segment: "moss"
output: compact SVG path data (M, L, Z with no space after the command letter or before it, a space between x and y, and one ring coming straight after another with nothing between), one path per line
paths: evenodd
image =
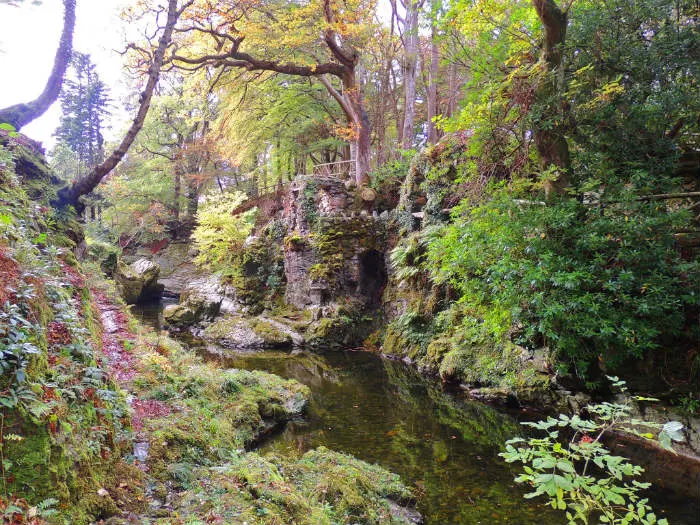
M386 233L372 217L368 216L345 217L332 215L320 217L313 232L308 238L316 258L316 263L309 269L309 277L315 281L323 281L327 283L331 292L339 288L341 284L340 279L346 263L358 254L368 250L375 250L382 251L386 241Z
M236 290L238 300L245 305L248 312L253 315L259 314L271 305L277 297L282 295L285 281L282 251L281 246L270 238L275 233L266 231L264 235L244 247L237 265L231 273L231 283Z
M297 232L293 232L285 237L283 242L286 249L293 251L300 251L307 247L309 242L307 237L302 235Z
M153 436L149 460L149 466L155 477L162 481L172 479L168 465L175 463L207 464L219 460L233 450L249 446L264 434L284 421L301 414L310 394L306 386L264 372L237 370L224 371L203 363L196 355L184 349L174 341L158 336L148 336L133 351L140 361L138 386L139 398L159 401L166 398L169 409L165 415L155 415L143 420L143 430ZM163 344L167 345L167 359L160 359L161 355L155 350Z
M118 259L122 251L117 246L92 239L87 239L88 249L88 257L99 265L100 268L103 273L108 276L112 276L117 266Z
M288 305L280 301L280 303L276 304L269 316L271 318L299 332L305 332L313 322L313 315L311 310L307 309L299 309L292 305Z
M225 522L245 522L259 524L295 523L299 525L331 525L337 523L363 523L369 525L398 525L411 523L406 517L396 513L392 503L408 504L413 496L396 476L377 466L368 464L350 456L333 452L322 447L307 453L298 459L286 460L276 457L264 458L254 453L245 453L232 458L229 463L214 469L197 469L194 473L193 488L183 493L176 509L178 515L213 515Z
M292 339L291 335L282 331L268 322L259 318L251 320L251 326L254 331L263 341L266 347L271 348L286 347L292 344Z

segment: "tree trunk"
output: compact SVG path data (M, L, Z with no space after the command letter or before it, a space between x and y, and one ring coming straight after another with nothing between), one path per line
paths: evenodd
M430 61L428 79L427 107L428 144L435 144L438 139L437 129L434 120L438 114L438 89L439 67L439 50L437 42L437 28L436 21L432 20L431 31ZM439 0L433 0L433 17L437 16L437 9L439 6Z
M404 62L404 114L402 139L402 148L409 149L413 146L414 138L416 81L417 75L418 47L418 32L419 2L416 0L409 0L406 5L406 16L404 34L404 49L405 53Z
M353 120L353 126L355 130L356 139L355 178L357 185L361 186L369 183L369 177L371 157L371 126L369 117L361 101L361 95L357 89L353 87L350 97L355 113Z
M138 111L129 129L119 145L106 160L94 168L87 176L76 181L72 186L62 189L58 195L58 205L62 207L72 205L80 209L79 198L91 192L102 180L108 174L116 167L126 154L142 127L149 109L154 89L158 81L161 68L163 64L167 48L170 43L173 31L180 13L177 8L177 0L169 0L167 21L163 33L160 38L150 66L146 85L140 96L140 103Z
M321 82L340 105L349 123L353 128L355 139L351 147L351 151L355 156L355 179L358 186L366 185L369 181L369 177L371 157L371 126L368 114L365 110L360 89L357 84L354 68L347 67L342 79L343 89L343 94L338 92L327 78L323 76L318 77Z
M182 175L180 166L176 164L174 171L174 201L172 209L175 221L179 221L180 215L180 204L182 189Z
M195 217L198 209L198 197L199 199L198 190L196 184L192 181L187 182L187 215L192 218Z
M38 98L28 103L14 105L0 110L0 123L9 123L18 130L45 113L48 109L59 97L64 77L72 55L72 46L75 23L75 16L76 0L64 0L64 23L59 45L55 56L53 68L44 90Z
M564 80L562 64L562 48L565 42L567 21L567 16L553 0L532 0L538 16L544 27L544 38L541 61L545 73L536 90L536 98L546 105L542 120L557 118L559 124L548 122L535 122L533 126L534 137L540 160L541 170L548 170L553 167L557 168L556 178L545 181L544 186L546 196L562 194L569 185L568 174L570 167L569 147L564 132L563 118L557 116L561 112L562 102L556 95L563 92Z
M458 84L456 64L450 63L448 67L448 86L447 113L446 111L448 117L452 117L456 115L457 110L458 92Z

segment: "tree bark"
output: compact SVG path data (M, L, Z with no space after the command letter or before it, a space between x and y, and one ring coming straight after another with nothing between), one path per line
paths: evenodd
M409 0L405 3L406 11L406 17L403 34L405 55L403 72L404 76L404 114L402 139L402 147L409 150L413 145L414 139L416 82L417 72L418 50L418 23L420 3L416 0Z
M174 200L172 209L174 217L174 219L176 222L180 220L180 203L182 191L182 171L180 166L176 165L174 169Z
M129 129L119 145L105 161L94 167L88 175L76 181L72 186L62 189L58 195L58 206L64 206L71 205L79 209L80 205L79 200L81 196L89 194L102 180L109 173L115 168L125 155L143 126L150 104L154 89L158 81L167 49L171 41L172 34L179 16L183 10L193 2L188 2L179 12L177 6L177 0L169 0L166 25L160 38L149 69L146 85L140 96L140 102L138 111Z
M76 0L63 0L64 6L64 20L62 33L57 51L54 59L54 63L51 74L43 91L39 97L33 101L28 103L17 104L0 110L0 123L9 123L18 130L45 113L48 109L59 97L65 74L71 59L75 18Z
M567 20L567 14L560 9L554 0L531 0L544 27L544 38L541 61L545 71L544 79L537 88L536 96L547 108L541 121L534 123L533 130L536 147L539 155L541 170L548 170L553 167L557 168L557 175L554 179L545 181L544 188L547 197L563 193L569 184L568 174L570 167L569 147L564 132L564 118L558 118L559 124L546 123L542 120L555 118L561 110L562 102L557 95L563 91L564 78L562 64L562 48L565 43Z
M458 92L458 81L456 64L450 63L448 66L448 88L447 111L447 116L451 117L455 116L457 112Z
M369 176L371 157L371 127L369 117L364 108L361 92L357 86L354 68L346 72L342 79L344 90L342 94L336 89L326 77L320 75L319 79L334 99L338 102L346 116L348 122L352 127L355 134L354 147L355 163L355 179L358 186L369 183Z
M438 114L438 90L439 68L439 50L437 40L437 26L434 19L431 24L430 64L428 77L427 110L428 143L433 144L437 143L438 137L437 129L434 120ZM433 0L433 17L437 16L437 9L439 5L439 0Z

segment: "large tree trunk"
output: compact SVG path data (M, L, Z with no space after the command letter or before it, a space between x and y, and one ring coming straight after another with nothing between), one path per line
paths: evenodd
M456 64L450 63L448 66L448 86L447 109L446 113L448 117L452 117L456 115L459 96L458 89L458 81Z
M180 203L182 191L182 170L180 166L176 165L174 169L174 202L172 208L173 215L176 222L178 222L180 218Z
M129 129L119 145L105 161L94 167L88 175L78 180L71 186L63 189L59 192L57 205L62 206L72 205L80 210L79 200L81 196L89 194L102 180L108 174L116 167L126 154L142 127L149 109L154 89L157 84L167 49L170 43L173 31L179 16L182 11L178 11L177 0L169 0L167 21L150 65L146 85L140 96L140 102L138 111ZM185 5L191 5L190 1Z
M429 67L427 96L428 140L428 144L435 144L438 139L437 129L434 120L438 113L438 90L439 68L439 50L437 42L437 26L434 19L431 25L430 66ZM439 6L439 0L433 0L433 16L436 16L437 9Z
M419 11L420 3L416 0L409 0L405 5L406 9L406 15L403 38L405 55L403 72L404 76L404 114L402 139L402 148L409 149L413 146L414 138L416 82L417 74L418 48L418 29Z
M196 183L193 181L188 181L186 194L187 200L187 216L193 218L196 216L198 210L199 192Z
M560 112L563 104L557 95L563 92L564 82L562 63L562 48L565 43L566 34L567 16L553 0L531 0L544 27L544 38L541 63L545 69L545 74L536 91L536 98L546 105L542 120L555 118ZM561 123L553 125L549 122L535 122L533 132L542 170L548 170L553 167L557 168L556 177L544 183L546 197L563 193L569 184L568 174L570 167L569 147L564 132L563 118L556 119Z
M318 77L321 82L340 105L349 123L353 129L355 138L350 151L355 155L355 179L358 186L364 185L369 182L369 177L371 157L371 126L368 114L365 110L360 89L357 85L354 68L347 67L342 79L343 89L342 95L325 76Z
M18 130L45 113L48 109L57 99L60 93L64 77L72 55L72 46L75 21L76 0L64 0L64 23L59 45L55 56L53 68L44 90L39 97L32 102L14 105L0 110L0 123L9 123Z

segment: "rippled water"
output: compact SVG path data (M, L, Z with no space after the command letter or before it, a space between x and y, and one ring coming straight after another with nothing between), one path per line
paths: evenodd
M426 380L409 367L362 352L331 352L321 355L304 352L271 352L231 353L190 338L187 343L196 348L208 359L217 361L222 367L263 370L300 381L310 387L312 394L308 411L303 420L289 422L285 430L260 445L260 452L287 455L299 454L321 445L385 467L399 474L406 483L412 485L419 495L417 506L426 518L426 525L447 525L496 524L533 525L563 524L565 520L561 512L522 498L525 490L513 482L515 472L497 456L506 440L523 430L514 417L480 403L460 399L445 391L433 380ZM697 525L697 505L669 500L669 494L659 494L660 502L667 503L671 524ZM158 308L137 311L144 322L158 326Z

